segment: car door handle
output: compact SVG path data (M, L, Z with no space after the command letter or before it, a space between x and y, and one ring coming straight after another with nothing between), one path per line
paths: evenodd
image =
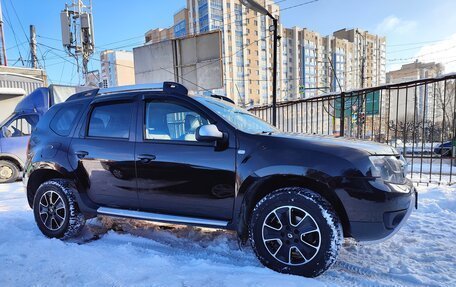
M149 163L157 158L156 157L155 155L146 154L142 154L138 156L138 159L143 163Z
M89 156L89 153L85 151L76 151L75 154L79 159L85 158L88 154Z

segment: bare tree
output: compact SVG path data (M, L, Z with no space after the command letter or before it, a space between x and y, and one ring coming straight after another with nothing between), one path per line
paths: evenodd
M455 80L447 80L441 82L435 83L435 95L436 107L441 113L441 127L443 134L443 139L445 140L450 139L454 137L455 121L456 94L455 85Z

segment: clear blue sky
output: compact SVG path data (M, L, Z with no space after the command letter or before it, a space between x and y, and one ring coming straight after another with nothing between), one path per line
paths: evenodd
M326 36L337 29L358 27L387 37L389 69L395 68L417 56L424 60L433 60L449 62L447 72L456 72L456 18L454 14L456 10L456 0L431 1L427 0L384 0L380 1L362 0L322 0L318 2L284 11L281 15L281 22L288 27L296 26L308 28ZM66 1L46 0L2 0L7 50L10 65L15 64L21 54L24 59L28 58L29 51L26 36L30 24L36 25L40 50L38 56L44 55L48 74L51 81L55 83L77 83L78 79L74 65L64 60L73 61L62 52L49 48L44 45L63 50L59 41L52 39L60 39L59 13L64 7ZM174 13L185 6L186 0L133 0L129 1L111 0L94 0L93 7L95 26L96 45L99 51L108 48L116 48L129 49L142 44L144 33L151 28L172 26ZM283 8L309 1L301 0L286 0L279 4ZM91 61L90 69L99 69L99 61ZM116 43L126 39L130 40Z

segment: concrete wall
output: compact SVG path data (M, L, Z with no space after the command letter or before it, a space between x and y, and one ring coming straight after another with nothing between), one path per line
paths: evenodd
M196 36L166 41L135 48L133 48L136 84L150 83L168 81L175 81L184 84L190 91L202 91L206 89L217 89L223 87L223 71L221 57L221 33L218 31Z

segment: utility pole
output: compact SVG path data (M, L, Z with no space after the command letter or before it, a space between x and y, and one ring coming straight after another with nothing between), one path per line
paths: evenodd
M361 88L364 88L365 80L365 73L366 59L367 53L366 48L367 44L365 36L358 30L356 30L356 31L360 36L363 40L362 48L361 67L361 74L360 78L361 82Z
M7 56L6 53L5 40L3 26L3 16L1 2L0 0L0 38L1 50L0 61L0 65L8 66Z
M277 124L277 63L279 39L278 32L278 19L276 18L272 18L274 31L273 32L273 46L274 44L273 51L273 84L272 82L273 89L272 100L273 100L272 104L273 108L273 125L276 126Z
M30 25L30 43L31 61L31 67L35 69L39 68L38 67L38 62L37 53L36 46L37 48L36 41L36 34L35 27L34 25Z

